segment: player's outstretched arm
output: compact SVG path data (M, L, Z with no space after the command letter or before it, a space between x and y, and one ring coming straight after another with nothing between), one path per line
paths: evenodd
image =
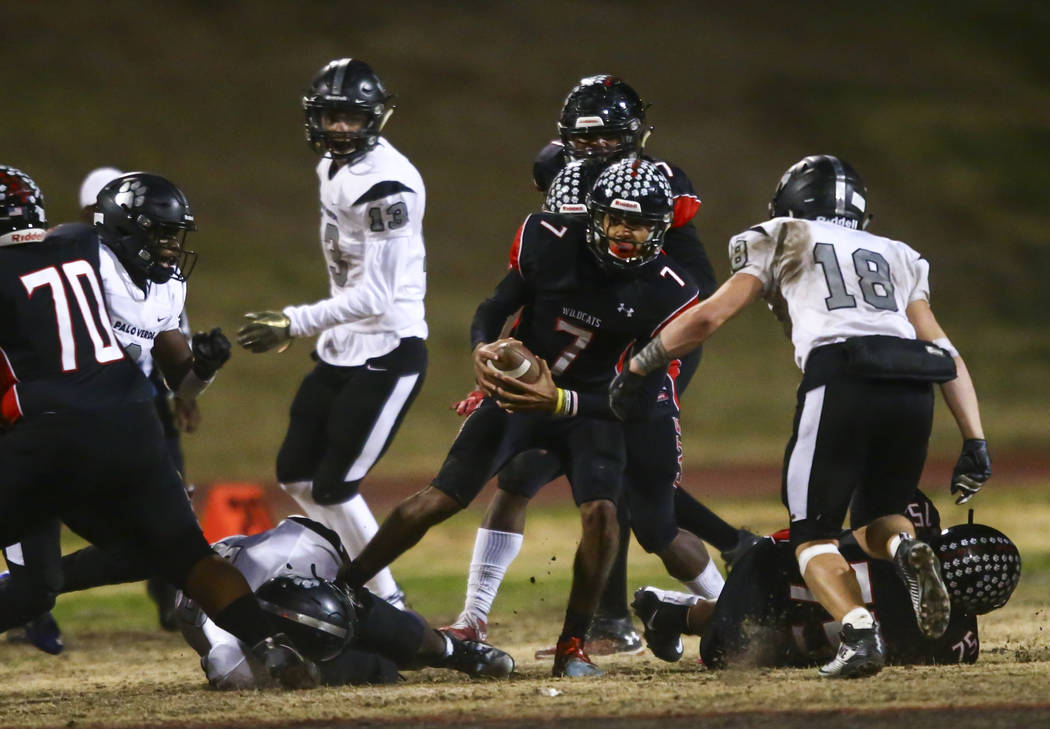
M979 405L975 388L963 358L957 352L936 320L928 301L917 300L908 305L906 312L909 320L915 328L917 337L937 344L948 350L952 354L957 370L957 378L941 384L941 392L956 422L963 439L963 448L952 475L951 494L958 494L957 504L964 503L976 495L991 474L991 465L980 417Z
M725 282L711 297L687 311L664 327L659 336L632 358L629 369L638 374L645 374L666 365L673 359L689 353L709 338L722 324L762 294L762 282L750 274L738 273Z

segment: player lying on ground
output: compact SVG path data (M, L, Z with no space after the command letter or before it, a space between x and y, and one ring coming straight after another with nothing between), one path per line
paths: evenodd
M474 677L505 678L513 671L514 661L508 654L485 643L458 640L432 629L420 615L393 607L363 588L345 592L331 584L340 570L349 560L336 532L301 515L282 520L275 528L257 535L228 537L212 545L217 552L231 562L243 575L272 619L319 668L323 685L391 683L399 679L398 670L434 667L453 669ZM269 674L242 642L214 624L189 599L181 599L176 613L186 641L201 655L201 665L212 687L223 689L261 688L272 684Z
M673 662L682 655L681 634L702 636L700 651L704 664L710 668L759 666L796 667L820 665L832 659L838 649L840 625L823 609L803 582L785 530L763 540L738 562L717 602L646 586L635 593L634 609L645 625L645 638L656 657ZM906 512L914 523L918 537L929 543L937 555L952 603L951 619L945 633L935 640L922 635L917 628L908 593L889 562L870 559L845 531L838 548L857 576L866 607L877 616L885 644L887 662L894 664L975 663L980 651L977 617L1005 605L1020 579L1021 559L1014 544L997 530L978 524L955 525L941 533L939 513L920 491Z

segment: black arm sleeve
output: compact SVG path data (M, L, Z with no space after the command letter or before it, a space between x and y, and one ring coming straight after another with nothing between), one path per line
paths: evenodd
M511 269L497 287L493 295L482 302L475 312L470 331L471 349L479 344L493 341L498 338L502 328L508 317L515 312L526 302L528 289L524 280L518 271Z

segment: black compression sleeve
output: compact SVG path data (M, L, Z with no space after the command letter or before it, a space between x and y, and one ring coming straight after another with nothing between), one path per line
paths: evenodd
M493 295L482 302L476 310L470 331L472 350L479 344L493 341L497 339L507 318L515 312L525 303L527 296L527 285L519 272L511 269L497 287Z

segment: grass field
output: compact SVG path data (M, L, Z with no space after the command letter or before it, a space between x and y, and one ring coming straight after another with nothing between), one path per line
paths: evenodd
M295 694L279 692L213 692L207 688L193 652L177 637L155 629L154 613L141 585L120 586L61 597L55 613L66 633L67 651L53 658L26 646L0 641L0 727L285 726L452 725L530 726L545 719L572 726L749 727L879 726L1026 727L1050 726L1050 700L1046 687L1050 664L1050 547L1043 536L1050 519L1050 480L1038 479L991 485L977 500L976 520L996 526L1017 541L1024 559L1022 581L1008 606L981 619L982 658L975 667L890 668L871 680L833 684L819 680L813 670L708 671L696 663L697 639L687 642L686 658L677 664L664 664L649 655L600 660L608 676L591 682L549 678L549 663L533 659L533 651L552 642L560 626L578 528L574 510L557 505L532 510L524 550L511 569L493 613L491 641L511 652L518 661L517 675L501 683L474 682L435 669L405 674L406 682L388 687L325 689ZM434 530L393 567L414 608L437 624L454 616L459 608L479 510L475 507ZM766 532L780 527L783 509L773 497L711 502L728 520ZM630 584L674 585L655 560L634 547L629 568ZM939 484L927 484L946 525L965 520L965 510L950 503Z

